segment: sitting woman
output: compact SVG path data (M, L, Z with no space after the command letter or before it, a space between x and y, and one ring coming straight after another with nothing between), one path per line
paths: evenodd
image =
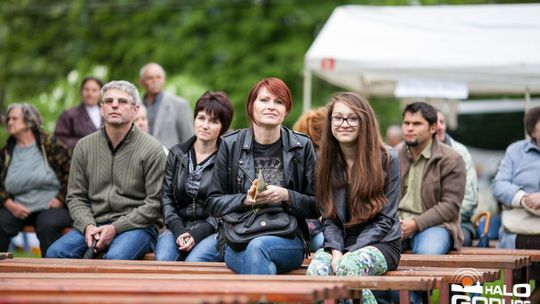
M257 83L250 91L247 102L247 111L251 124L251 128L239 130L224 137L217 154L213 177L213 181L207 201L211 215L218 217L225 217L235 213L255 211L243 224L248 226L255 221L257 211L268 208L285 210L281 214L290 219L289 214L296 220L298 227L289 236L275 235L275 230L268 229L275 223L260 222L260 231L243 246L232 248L230 239L226 239L227 244L224 248L224 258L226 265L236 273L245 274L273 274L286 272L301 267L309 240L306 218L316 218L318 214L313 191L313 180L315 157L312 143L307 136L296 133L282 126L282 122L291 109L292 103L290 90L282 80L275 78L267 78ZM257 176L264 176L267 186L261 188L257 187L259 183L266 184Z
M223 261L216 248L216 233L218 229L218 220L210 215L205 205L205 200L209 187L212 182L212 171L220 141L220 136L228 130L233 116L233 107L228 97L223 92L206 92L200 97L195 106L194 136L183 143L175 146L170 150L166 165L162 188L161 203L162 215L168 228L159 236L156 248L156 260L167 261Z
M44 257L49 246L61 237L63 228L71 226L71 218L65 204L65 199L70 163L71 152L65 145L49 137L41 128L41 118L36 108L28 104L13 104L8 107L6 124L9 135L6 146L0 150L0 169L2 181L0 185L0 253L8 250L10 239L19 233L25 225L33 225L40 244L41 253Z
M317 187L316 194L323 218L323 230L324 240L323 247L317 251L307 271L307 275L318 276L324 275L353 276L381 275L390 270L395 270L399 264L401 247L401 231L397 211L399 200L399 160L395 150L385 148L379 130L377 119L367 100L354 93L342 93L334 96L328 107L328 115L321 139L319 165L316 175ZM364 290L364 303L377 303L369 290Z

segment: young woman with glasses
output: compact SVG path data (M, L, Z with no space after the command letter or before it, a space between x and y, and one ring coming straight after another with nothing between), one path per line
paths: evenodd
M386 271L396 269L399 263L401 247L401 232L397 212L399 200L399 163L396 151L384 146L376 117L367 100L354 93L340 93L333 97L328 107L328 115L321 138L318 169L316 173L316 196L323 218L323 229L324 241L321 249L317 251L306 273L313 276L329 275L350 276L383 275ZM376 303L374 296L368 289L363 292L364 303Z

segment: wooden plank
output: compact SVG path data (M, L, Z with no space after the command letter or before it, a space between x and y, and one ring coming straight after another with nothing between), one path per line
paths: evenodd
M145 304L149 303L158 304L235 304L253 303L247 297L239 296L191 296L185 295L181 296L175 295L153 295L149 296L141 295L119 295L113 294L93 295L78 295L56 294L57 295L47 294L46 296L38 294L28 294L24 292L20 294L14 293L7 295L2 295L1 303L22 304L35 304L39 303L60 304L110 304L114 303L133 304Z
M302 275L289 275L285 276L265 275L239 275L233 274L227 275L189 274L171 274L151 273L139 274L135 276L125 273L115 273L111 274L99 273L41 273L38 279L43 281L50 280L96 280L107 281L111 280L112 284L118 280L125 281L166 280L195 282L200 281L236 281L250 283L260 282L256 286L266 285L267 282L274 283L288 283L284 286L288 286L291 283L304 283L318 286L322 284L341 284L345 286L349 289L360 290L366 288L380 290L430 290L435 289L437 285L442 279L436 276L430 278L422 277L375 276L371 277L346 277L326 276L314 277ZM15 281L24 282L30 279L36 279L35 273L0 273L0 282L7 281Z
M343 284L335 283L317 282L317 283L289 281L285 284L278 281L267 281L261 282L245 280L239 280L229 281L210 276L203 278L196 278L192 276L185 276L184 280L172 279L153 279L150 284L148 280L132 279L111 279L105 278L68 280L61 278L44 279L40 277L14 279L0 279L0 295L19 294L23 292L30 294L55 295L63 294L72 295L113 294L140 295L168 294L175 295L205 296L238 295L245 296L252 301L265 302L269 301L290 302L307 302L322 301L329 299L343 298L348 296L347 288Z
M492 255L433 255L411 254L402 254L401 257L400 265L407 266L421 266L444 267L451 267L462 268L466 267L481 268L496 268L517 269L530 266L532 260L527 256L514 256Z
M532 262L540 262L540 250L528 249L513 249L491 248L464 247L459 250L453 250L448 253L455 256L456 254L463 255L506 255L529 256Z

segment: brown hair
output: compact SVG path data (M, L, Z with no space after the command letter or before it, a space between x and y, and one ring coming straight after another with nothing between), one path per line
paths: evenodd
M313 143L316 150L318 150L323 129L327 115L327 107L322 107L317 109L306 112L300 116L300 117L294 125L293 130L307 134L311 139Z
M540 106L532 108L525 114L524 119L524 127L528 135L532 137L532 134L536 125L539 120L540 122ZM539 138L535 138L536 142L540 141L540 139Z
M204 111L215 117L220 121L221 125L220 135L222 135L228 130L232 120L233 116L233 107L231 102L229 98L225 93L220 91L216 92L207 91L199 98L195 105L194 113L194 118L196 118L199 112Z
M388 160L382 160L388 155L380 134L378 121L367 100L358 94L351 92L337 94L332 98L328 107L328 117L325 121L321 139L319 164L316 174L316 193L317 201L322 211L323 217L332 219L336 218L335 204L333 196L333 192L336 187L348 186L347 207L350 217L349 223L344 223L346 227L365 222L379 213L387 201L384 191L385 181L385 172L389 171L383 163L389 164ZM349 174L350 179L347 178L347 166L341 150L340 145L332 133L331 119L334 106L337 102L341 102L350 107L359 118L359 135L356 142L357 153L352 168L353 173Z

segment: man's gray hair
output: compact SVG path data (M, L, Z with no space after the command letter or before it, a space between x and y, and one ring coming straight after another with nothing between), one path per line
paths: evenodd
M139 94L137 88L131 83L127 81L123 80L113 80L102 87L100 91L101 94L101 98L103 101L103 97L108 90L113 89L118 89L123 91L130 95L132 99L132 104L135 105L139 105L141 101L140 100Z
M164 79L166 77L166 73L162 66L157 63L153 62L152 62L145 64L140 70L139 75L139 79L143 80L144 73L146 69L151 67L155 67L159 69L163 75Z

